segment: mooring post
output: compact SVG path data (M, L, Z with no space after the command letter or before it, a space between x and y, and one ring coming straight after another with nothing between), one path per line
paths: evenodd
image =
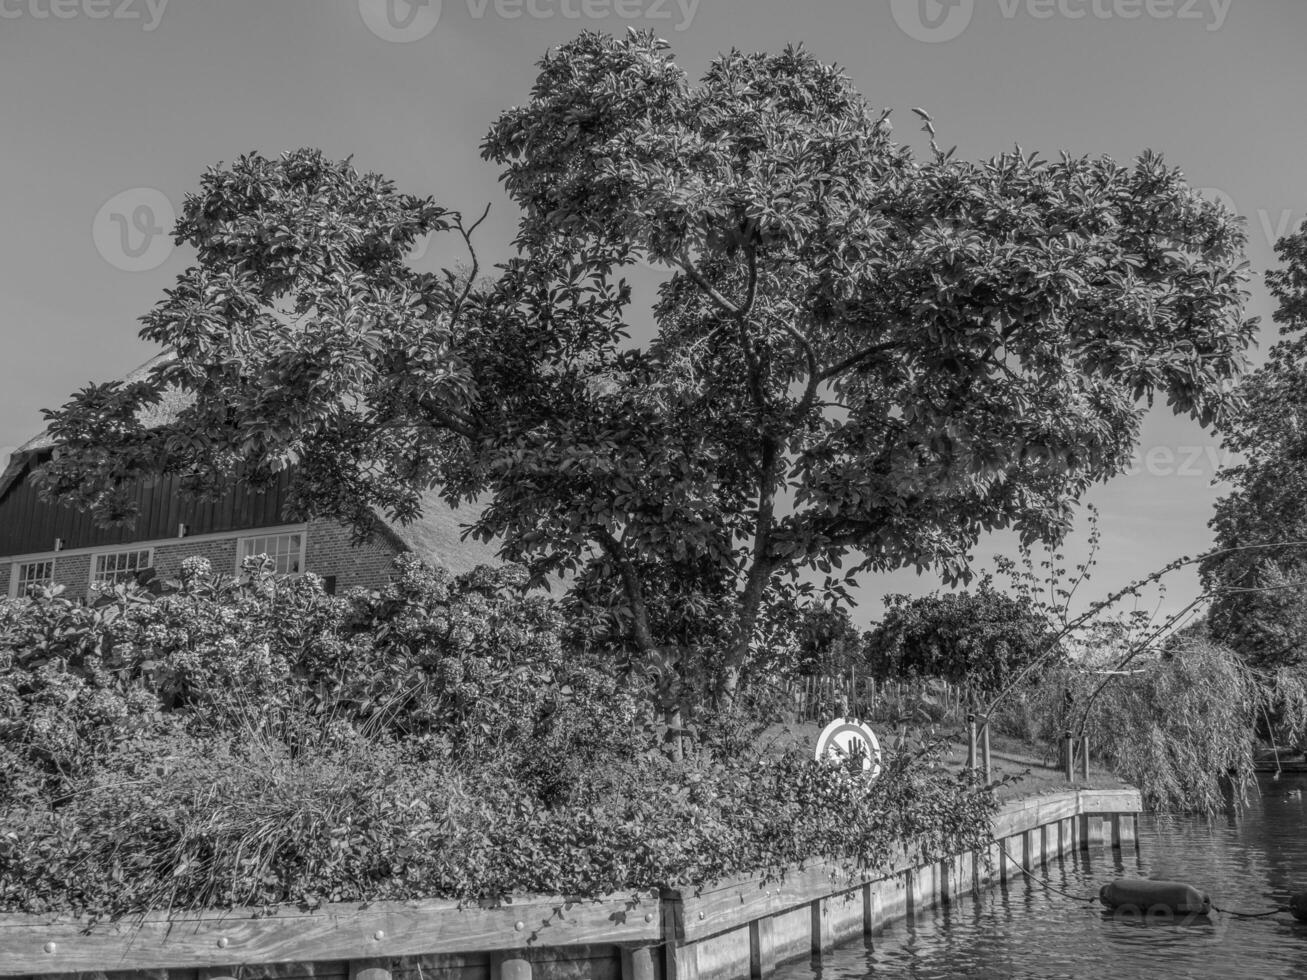
M967 767L968 771L973 771L976 769L977 757L977 727L975 713L967 714L968 732L968 744Z
M1065 777L1068 782L1074 782L1074 763L1073 736L1071 730L1064 731L1063 742L1063 750Z

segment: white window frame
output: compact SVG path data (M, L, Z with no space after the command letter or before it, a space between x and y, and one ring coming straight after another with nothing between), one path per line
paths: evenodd
M306 570L307 529L293 529L240 536L236 541L236 572L239 576L243 570L243 563L246 558L262 553L267 553L276 558L295 556L299 571L275 572L280 575L295 576L304 574ZM247 553L246 546L248 542L263 541L272 541L297 537L299 538L298 552L292 551L270 553L265 550L252 550Z
M51 557L24 560L14 560L10 565L9 587L8 594L10 598L19 598L27 595L27 588L38 583L34 581L30 581L24 584L22 578L24 570L30 567L40 565L49 565L49 575L48 580L42 578L39 583L53 585L55 581L55 559Z
M116 577L120 574L133 576L154 565L154 547L126 547L117 549L94 551L90 557L89 583L91 588L102 587L111 588L125 579ZM114 558L125 555L145 555L145 563L130 569L114 569L109 573L114 576L110 581L100 578L98 567L102 559Z

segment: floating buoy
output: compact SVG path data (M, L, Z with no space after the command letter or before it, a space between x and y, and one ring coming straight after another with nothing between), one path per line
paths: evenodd
M1177 882L1136 879L1118 879L1103 886L1100 891L1099 900L1109 909L1146 914L1167 914L1174 915L1207 914L1213 909L1210 895L1190 885ZM1304 895L1304 908L1307 908L1307 895Z
M1295 918L1301 921L1307 921L1307 892L1301 892L1291 896L1288 907Z

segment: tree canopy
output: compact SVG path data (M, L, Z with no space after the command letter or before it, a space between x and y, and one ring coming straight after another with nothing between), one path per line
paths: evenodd
M1307 227L1276 244L1282 266L1267 274L1267 284L1279 304L1273 319L1281 325L1282 339L1270 350L1267 362L1242 384L1243 408L1230 416L1223 430L1223 445L1243 460L1223 470L1220 476L1231 483L1231 491L1219 501L1210 525L1215 533L1215 552L1200 566L1204 586L1214 594L1209 619L1211 633L1257 666L1280 666L1307 661L1307 526L1307 333Z
M887 597L887 616L868 635L867 655L871 669L880 677L937 677L969 685L975 692L996 693L1007 686L1017 672L1038 658L1045 657L1047 668L1059 663L1057 631L1030 601L996 591L986 580L975 593L964 591L918 597L899 595Z
M807 569L825 574L827 594L839 594L858 572L933 568L950 584L969 576L968 551L985 532L1012 527L1027 541L1059 539L1080 493L1128 465L1142 413L1156 396L1206 424L1226 413L1256 325L1243 317L1243 231L1227 211L1201 198L1151 151L1127 167L1105 158L1042 158L1019 149L976 163L939 148L927 116L930 149L916 154L840 72L801 50L718 56L695 85L652 34L585 34L546 55L528 100L495 120L482 148L521 214L515 254L483 285L474 252L471 274L419 275L403 258L432 229L470 236L460 215L310 149L211 169L183 206L175 233L198 257L144 321L143 336L177 355L141 383L90 387L51 417L62 451L44 471L48 489L110 520L130 519L123 482L161 472L183 473L194 491L210 490L238 470L253 479L295 464L294 510L342 517L366 532L376 512L411 518L432 485L456 502L480 498L472 528L538 573L569 572L575 592L607 603L630 649L649 654L672 647L711 658L719 690L730 693L762 632L769 603ZM625 267L645 258L671 267L653 308L654 337L636 345ZM150 429L138 419L173 386L193 397L173 423Z

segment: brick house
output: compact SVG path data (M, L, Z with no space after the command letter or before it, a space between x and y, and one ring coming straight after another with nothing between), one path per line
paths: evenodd
M86 597L94 584L121 582L150 567L163 579L178 577L182 560L196 555L209 559L215 571L237 572L244 557L265 553L274 559L279 573L313 572L324 577L329 590L378 586L390 579L396 554L408 550L459 573L496 560L492 547L462 538L460 526L468 517L452 510L432 492L424 497L422 518L407 526L384 525L366 544L354 545L348 528L330 519L288 524L282 516L290 473L283 473L275 486L261 493L237 483L217 502L183 500L173 479L163 478L135 488L141 514L133 528L99 528L87 514L41 500L29 478L34 468L50 456L55 444L44 432L20 447L0 476L0 598L21 595L30 585L63 584L69 597ZM129 381L151 369L156 359L127 376Z

